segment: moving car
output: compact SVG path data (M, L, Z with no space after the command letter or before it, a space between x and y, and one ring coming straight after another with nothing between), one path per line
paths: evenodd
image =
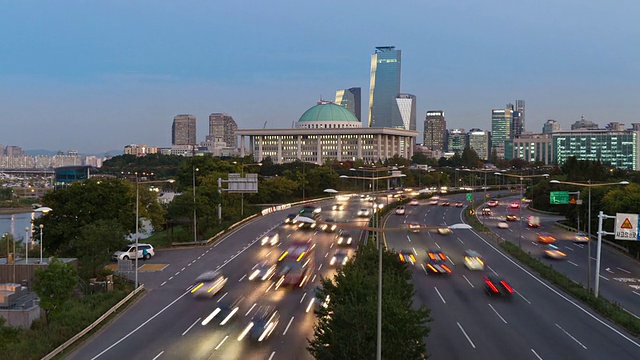
M484 216L491 216L492 214L492 212L490 208L488 208L486 207L482 209L481 214Z
M499 201L495 199L492 199L487 202L487 206L491 207L495 207L499 205Z
M361 208L357 213L357 216L360 217L368 217L370 216L370 212L369 210L365 208Z
M447 257L442 251L438 250L428 250L427 253L427 257L425 261L425 269L427 273L438 274L448 274L452 272L446 263Z
M500 221L499 223L498 221L497 227L501 229L507 229L509 228L509 224L508 223L504 221Z
M548 244L544 251L544 255L549 258L554 259L563 259L567 257L566 253L562 252L558 247L552 244Z
M420 232L421 226L420 224L416 223L410 223L408 226L409 231L414 232Z
M460 201L454 203L455 208L456 207L462 207L464 206L463 202L458 202Z
M342 230L335 236L337 245L344 246L348 246L352 244L353 240L353 238L351 234L343 231Z
M219 325L223 326L230 322L239 311L239 306L244 299L244 297L240 297L233 300L222 299L224 300L219 301L217 306L201 323L201 325L205 326L215 319L219 319L220 321Z
M398 215L405 215L405 207L403 206L398 206L395 211L395 214Z
M484 262L481 257L480 254L475 251L471 250L466 250L465 252L464 261L464 265L470 270L484 270L485 267Z
M451 233L453 231L447 227L439 227L438 226L437 231L440 235L447 235Z
M438 200L437 199L433 199L433 198L427 203L430 205L436 205L438 204Z
M484 283L484 288L486 293L491 296L500 296L509 297L514 292L513 288L509 285L507 281L502 278L492 274L485 276Z
M257 266L250 271L248 278L249 281L256 280L265 281L271 279L275 275L276 271L276 264L271 264L265 261L265 262L257 264Z
M119 260L132 260L137 258L142 259L148 260L155 255L154 249L152 245L144 243L138 243L138 248L136 253L136 245L134 244L128 245L120 250L115 252L112 256L112 260L116 261Z
M540 218L537 216L529 216L528 219L528 227L535 228L541 227L540 226Z
M340 211L344 210L345 206L342 204L335 204L332 206L332 210L335 211Z
M320 213L322 208L314 206L310 205L305 205L300 212L301 213L305 212Z
M337 226L334 219L330 218L328 218L324 220L325 222L326 223L321 226L321 230L325 231L326 232L335 232L337 228Z
M450 206L450 202L446 200L444 200L440 202L440 206Z
M510 204L510 208L512 209L516 209L520 208L520 203L516 201L512 201Z
M296 218L298 214L294 213L290 214L288 214L284 221L285 224L295 224L296 220L294 219Z
M308 313L312 310L317 307L321 307L326 308L329 306L330 300L330 295L326 295L322 301L318 299L319 287L316 287L314 294L315 294L309 302L306 309L306 313Z
M417 206L419 205L419 201L416 199L412 199L409 204L409 205L413 206Z
M401 261L409 263L413 265L417 262L416 257L412 250L401 250L398 254Z
M556 240L551 234L547 233L539 233L538 236L538 241L539 243L550 244L556 242Z
M337 249L330 261L330 266L337 267L345 266L349 259L349 254L347 250L343 249Z
M518 221L518 219L517 215L506 215L506 221Z
M261 241L261 245L264 246L266 245L271 246L276 246L280 243L280 239L278 234L276 233L274 234L269 234L262 238Z
M280 316L278 312L274 307L266 306L260 306L248 324L240 334L237 341L243 340L246 336L249 340L261 342L267 339L272 333L278 324L280 319Z
M304 230L314 230L317 226L317 224L315 220L306 217L298 216L296 218L296 223L297 229Z
M580 243L589 241L589 238L586 233L581 232L574 234L573 242Z
M195 298L201 298L203 297L210 298L214 296L223 288L226 283L228 279L218 271L209 271L202 274L196 278L195 284L191 290L191 292Z

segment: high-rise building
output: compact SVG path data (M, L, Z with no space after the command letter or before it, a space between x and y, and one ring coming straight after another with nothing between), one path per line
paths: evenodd
M519 113L520 122L519 120L520 125L518 129L518 133L519 135L526 131L525 114L525 101L523 100L516 100L515 103L515 109L513 109Z
M505 141L505 160L510 160L516 158L522 159L527 162L540 162L546 165L549 165L553 163L553 154L551 140L551 136L548 134L536 134L524 133L520 137Z
M614 167L635 171L640 170L640 132L631 130L617 131L612 131L605 129L597 129L593 130L575 130L564 132L551 133L554 159L559 164L563 164L567 158L573 156L580 160L599 161Z
M345 107L353 113L360 122L361 120L361 87L351 87L353 88L337 90L336 92L335 103L341 106Z
M446 123L444 111L440 110L431 110L426 112L426 117L424 123L423 146L431 151L438 151L443 152L445 149L445 143Z
M401 121L394 121L394 123L402 122L402 126L400 128L407 130L416 130L416 99L415 95L409 94L399 94L396 99L397 112L395 116L399 117Z
M543 123L542 133L547 134L555 132L561 131L561 127L559 123L555 122L557 121L549 118L544 125Z
M175 116L173 121L172 128L172 145L191 145L196 144L196 117L193 115L184 114L186 115L179 115Z
M5 150L5 154L8 156L23 156L25 155L23 149L19 146L8 145Z
M451 129L447 130L447 151L449 152L458 153L460 156L467 145L467 135L464 129L460 128L455 129Z
M369 114L368 123L369 127L380 127L401 128L403 125L398 117L393 115L397 110L396 98L400 92L401 66L401 50L395 50L395 46L387 46L385 47L376 47L376 51L371 57L370 89L369 100Z
M237 148L237 137L235 133L237 129L237 125L232 116L225 113L212 113L209 117L209 134L206 138L207 141L214 142L214 138L222 138L227 147Z
M469 147L475 151L481 160L488 160L490 156L490 135L488 131L475 128L469 131L468 136L468 143Z
M512 138L511 133L511 129L513 113L513 110L508 108L504 109L492 109L492 156L495 150L495 155L499 158L504 158L504 142L507 140Z

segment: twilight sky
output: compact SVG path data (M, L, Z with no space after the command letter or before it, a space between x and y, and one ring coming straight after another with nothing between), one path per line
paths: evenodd
M0 144L21 146L25 149L74 150L92 154L121 148L129 143L170 146L171 122L176 114L189 113L198 116L198 142L208 134L208 115L213 112L229 112L241 128L277 128L288 127L321 97L332 100L337 89L359 86L363 89L363 120L368 112L370 57L376 46L393 45L402 50L402 91L417 95L417 121L420 132L427 109L444 109L448 128L490 128L491 109L522 98L526 101L526 130L540 132L545 119L555 118L565 130L582 115L602 126L611 121L625 123L640 122L637 107L640 100L640 0L561 0L418 0L282 1L140 0L0 1Z

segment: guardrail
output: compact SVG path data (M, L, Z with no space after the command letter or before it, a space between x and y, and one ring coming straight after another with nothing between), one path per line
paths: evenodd
M106 312L90 325L80 332L68 340L50 353L43 357L42 360L48 360L52 359L85 335L92 330L109 316L119 309L119 308L125 304L134 296L143 290L144 290L144 285L141 284L138 288L134 290L119 302Z
M629 250L623 246L620 245L606 239L602 238L602 242L610 246L628 254ZM554 226L560 227L566 230L574 232L580 232L579 230L565 224L564 224L560 221L556 221ZM597 237L591 234L587 234L591 240L597 240Z

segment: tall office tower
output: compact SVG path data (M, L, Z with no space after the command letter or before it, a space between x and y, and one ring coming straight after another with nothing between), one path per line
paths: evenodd
M443 110L431 110L426 112L426 117L424 123L423 147L427 148L427 150L444 152L445 148L445 144L446 122Z
M515 111L519 112L520 116L520 123L519 130L518 134L521 134L526 131L525 124L526 126L525 119L525 101L523 100L516 100L515 103Z
M19 146L8 145L6 148L5 154L8 156L23 156L25 155L23 149Z
M561 127L559 123L552 119L548 119L545 124L543 124L542 132L543 134L547 134L561 131Z
M447 130L447 151L457 153L461 155L464 149L467 145L467 135L464 129L460 128L454 129Z
M196 117L193 115L184 114L175 116L173 121L172 128L172 145L192 145L196 144Z
M495 155L499 158L503 159L505 154L504 149L504 142L507 140L512 138L511 129L513 114L513 110L508 108L504 109L492 109L492 148L495 149Z
M490 156L490 135L488 131L475 128L469 131L468 136L468 143L469 147L475 151L481 160L488 160Z
M395 46L388 46L386 47L376 47L376 51L371 57L370 89L369 100L369 113L368 123L369 127L390 127L395 128L403 126L400 119L396 116L394 120L394 113L397 109L396 98L400 92L401 66L401 50L395 50Z
M235 134L237 129L237 125L232 116L225 113L212 113L209 117L209 135L205 138L209 141L213 142L216 137L223 139L227 147L237 148L237 137Z
M2 144L0 144L0 156L2 156L6 154L5 146Z
M348 89L344 89L336 91L335 103L341 106L345 107L353 113L360 122L361 120L361 87L353 87Z
M409 94L399 94L396 98L397 111L394 116L399 117L399 122L394 119L394 123L402 123L401 128L407 130L416 130L416 99L415 95Z

